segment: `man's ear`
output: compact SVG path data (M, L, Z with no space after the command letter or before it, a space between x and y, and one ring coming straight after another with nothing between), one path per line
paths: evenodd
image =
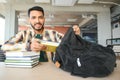
M44 23L45 21L45 16L44 18Z

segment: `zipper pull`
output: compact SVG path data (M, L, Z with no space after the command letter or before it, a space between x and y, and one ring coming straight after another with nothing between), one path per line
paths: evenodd
M78 67L81 67L80 58L77 58L77 63Z

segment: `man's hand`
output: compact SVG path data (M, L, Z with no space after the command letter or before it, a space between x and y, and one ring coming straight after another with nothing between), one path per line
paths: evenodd
M43 44L39 44L41 43L37 40L39 39L33 39L30 46L32 51L34 51L39 52L37 51L45 50L47 48L46 45Z
M74 31L76 35L80 35L80 29L78 25L73 25L73 31Z

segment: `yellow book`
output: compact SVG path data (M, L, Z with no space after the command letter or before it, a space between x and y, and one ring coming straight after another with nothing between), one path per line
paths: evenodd
M52 52L55 52L57 47L59 46L59 43L55 42L45 41L41 41L41 44L45 44L47 47L48 48L44 51Z

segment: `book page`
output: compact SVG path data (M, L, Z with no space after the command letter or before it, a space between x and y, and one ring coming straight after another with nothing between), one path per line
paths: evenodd
M56 50L56 49L59 45L59 43L55 42L45 41L41 41L41 44L45 44L47 47L48 48L44 51L55 52Z

